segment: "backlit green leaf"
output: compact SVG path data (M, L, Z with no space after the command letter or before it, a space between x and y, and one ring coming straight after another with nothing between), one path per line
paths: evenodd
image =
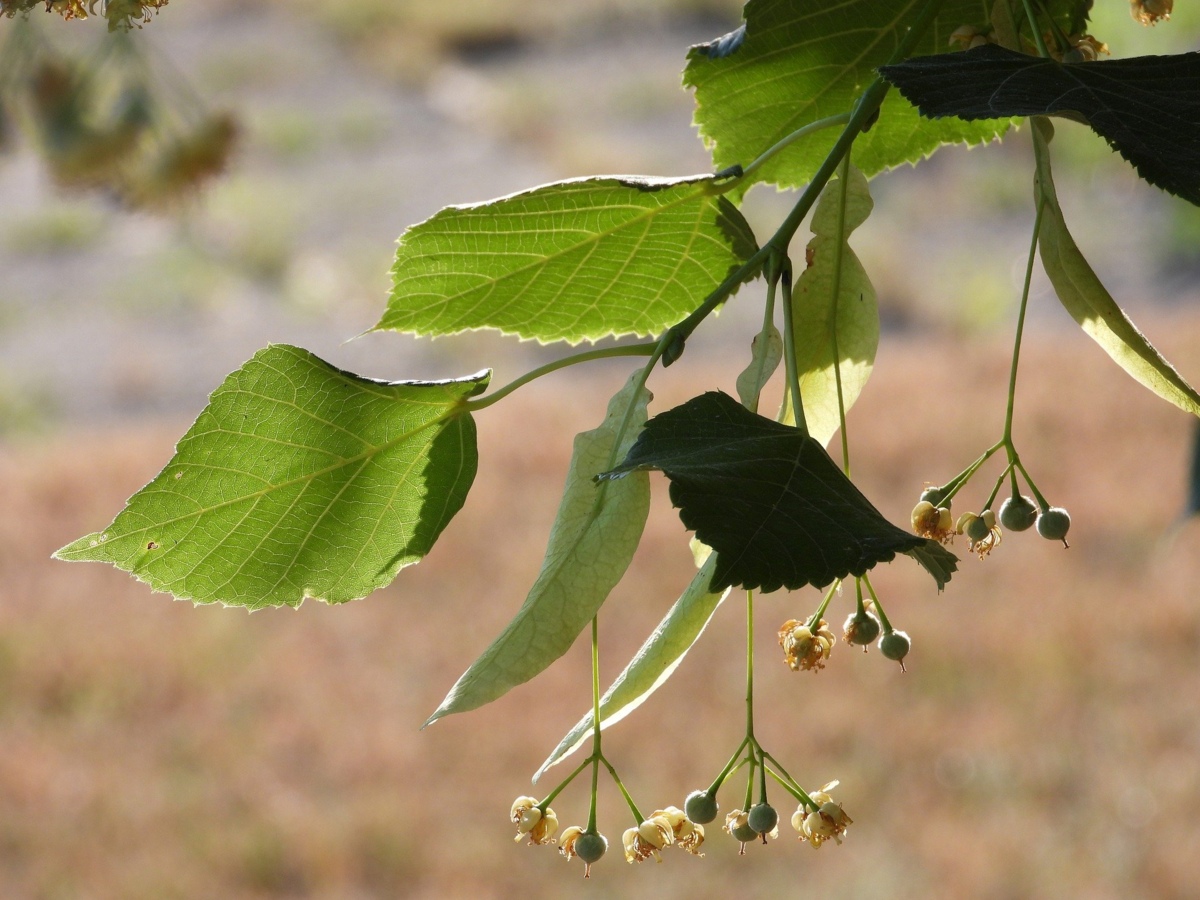
M514 687L535 677L568 650L626 571L638 545L649 510L650 490L647 476L643 474L626 482L597 486L595 477L609 462L619 425L634 394L638 390L634 417L616 456L620 459L629 449L646 419L646 407L651 397L644 388L638 389L636 374L610 402L605 420L597 429L577 435L566 485L540 574L520 610L500 635L458 680L426 725L446 715L471 710L495 700Z
M1045 270L1062 304L1083 329L1135 380L1185 411L1200 415L1200 395L1158 351L1134 324L1107 291L1082 254L1067 228L1058 200L1052 176L1049 148L1053 130L1047 119L1035 118L1034 141L1037 164L1037 185L1035 192L1045 204L1040 230L1039 249Z
M486 328L544 342L597 340L609 336L656 334L685 317L757 248L751 229L734 206L714 191L719 182L709 175L674 180L615 175L554 183L482 204L448 207L402 235L393 270L393 287L388 306L376 328L434 336Z
M850 112L855 100L874 78L876 67L886 63L921 6L923 0L845 0L838 2L803 0L749 0L744 9L744 26L736 32L690 51L683 84L696 90L695 121L719 169L737 164L744 166L797 128L834 115ZM924 121L906 100L893 92L885 99L877 122L854 143L853 161L868 176L899 164L916 162L947 142L979 143L1002 135L1006 122ZM833 128L807 136L779 153L758 171L759 180L793 188L808 182L832 147L839 129ZM948 0L916 50L915 56L949 51L949 34L964 24L986 29L992 0Z
M464 500L477 471L475 425L461 402L487 387L488 373L448 382L378 382L344 372L299 348L275 344L263 350L225 380L176 449L174 457L150 484L135 494L107 530L85 536L57 552L61 560L110 562L158 590L199 603L215 602L251 608L299 604L310 596L333 604L359 598L390 582L401 568L422 559Z
M623 671L603 695L600 704L600 718L602 730L620 721L635 710L673 674L691 647L701 635L716 609L728 594L729 589L713 592L708 589L717 565L715 557L709 556L689 585ZM577 750L593 732L593 715L590 710L566 735L533 777L535 782L551 767Z
M782 587L825 586L837 578L863 574L879 563L925 544L925 540L889 524L843 473L818 442L790 427L750 412L726 394L711 391L651 419L621 465L603 477L615 477L646 469L659 469L670 479L670 496L685 526L714 551L717 562L710 591L734 585L770 592Z

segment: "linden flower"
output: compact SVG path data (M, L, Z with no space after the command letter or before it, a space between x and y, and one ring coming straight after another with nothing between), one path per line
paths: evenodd
M1130 4L1132 17L1141 24L1145 26L1151 26L1162 20L1169 20L1173 9L1174 0L1131 0Z
M836 639L825 620L821 619L816 626L815 631L806 624L797 620L787 620L778 632L779 642L785 653L785 661L793 671L806 670L818 670L824 667L824 662L829 658Z
M827 784L819 790L811 793L810 798L817 807L814 811L802 803L791 818L792 827L799 832L801 839L806 840L815 848L819 848L825 841L832 839L839 844L843 835L852 821L839 804L834 802L828 792L838 785L837 780Z
M559 825L556 814L548 807L543 814L535 797L522 796L517 798L511 809L510 819L517 828L515 840L519 841L528 834L530 845L552 844Z
M674 832L670 820L665 812L659 811L635 828L631 828L624 832L622 840L627 863L640 862L652 857L658 862L662 861L659 851L675 842Z
M976 26L964 25L957 28L950 36L948 45L958 44L962 50L973 49L984 44L996 42L994 35L981 32Z
M1063 62L1088 62L1095 61L1100 54L1111 55L1108 46L1089 35L1083 34L1078 34L1067 37L1071 47L1062 57Z
M996 523L995 514L990 508L978 515L972 512L964 513L959 519L956 526L957 533L968 536L968 550L977 554L979 559L983 560L997 546L1002 542L1002 532Z
M952 543L955 534L952 516L950 509L945 507L935 507L930 501L920 501L914 508L911 515L911 523L914 531L920 536L936 540L944 544Z
M651 817L651 822L664 817L670 826L675 845L696 856L703 856L699 849L705 840L705 833L702 825L692 822L687 816L685 812L673 806L669 806L664 810L656 810Z
M770 832L761 835L753 830L749 824L749 812L735 809L726 816L724 830L740 842L739 855L745 855L746 845L761 836L763 844L767 843L767 838L778 839L778 827L773 828Z
M572 859L576 856L575 845L578 839L584 832L583 828L576 826L571 826L563 831L559 841L559 851L568 861Z

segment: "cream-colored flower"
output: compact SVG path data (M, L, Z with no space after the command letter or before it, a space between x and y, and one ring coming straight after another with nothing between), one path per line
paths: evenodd
M970 25L962 25L952 32L947 45L958 44L960 49L967 50L989 43L996 43L994 33L984 33L974 26Z
M738 809L734 809L726 817L724 830L733 836L740 844L739 852L740 856L745 854L746 845L761 837L763 844L767 843L767 838L778 839L778 829L777 825L770 833L759 835L749 824L749 812Z
M675 845L688 852L698 856L703 856L699 849L705 840L705 833L702 825L692 822L687 816L685 812L673 806L669 806L664 810L656 810L651 817L652 821L661 817L666 819L671 829Z
M1156 25L1159 20L1169 20L1173 10L1174 0L1131 0L1131 14L1134 19L1144 26Z
M970 512L964 513L957 522L956 529L959 534L966 534L968 541L968 550L977 554L981 561L997 546L1002 542L1002 531L997 524L993 510L985 509L980 515Z
M570 826L562 832L559 842L559 851L568 861L572 859L576 856L575 845L578 839L584 832L583 828L576 826Z
M951 510L946 507L936 507L930 501L922 500L914 508L911 514L911 522L913 529L918 535L938 541L944 544L952 543L955 534Z
M803 670L818 670L824 667L824 663L829 657L836 639L825 620L821 619L814 628L810 628L807 624L798 620L787 620L778 632L779 642L785 653L785 661L793 671Z
M806 840L815 848L819 848L826 840L833 839L838 845L852 821L839 804L834 802L828 793L839 784L835 780L809 795L816 808L801 804L791 818L792 827L799 832L801 839Z
M511 808L510 819L517 828L516 842L528 835L531 845L553 844L559 825L556 814L549 807L543 812L538 805L536 798L525 796L516 798Z
M644 821L637 827L625 830L622 840L626 859L628 863L640 862L652 857L658 862L662 861L659 851L674 842L673 832L667 818L662 815L656 815Z

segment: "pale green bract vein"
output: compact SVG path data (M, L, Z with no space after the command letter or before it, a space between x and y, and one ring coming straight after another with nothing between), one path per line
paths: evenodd
M717 193L713 176L673 179L609 176L553 183L482 204L449 207L408 230L400 240L393 271L393 287L386 310L375 329L429 335L448 335L475 329L494 329L526 339L575 343L613 336L656 334L686 316L757 249L752 231L734 205Z
M712 150L716 167L745 166L789 133L823 118L850 112L856 99L875 77L875 68L888 62L922 0L846 0L830 3L811 0L752 0L744 6L745 30L740 40L734 35L691 49L683 84L696 90L695 123ZM965 122L959 119L925 120L895 91L883 103L878 121L855 141L852 161L868 176L904 163L915 163L947 142L980 143L1004 134L1008 120ZM826 129L790 145L757 171L757 180L795 188L810 181L838 137L836 129ZM989 23L991 0L948 0L913 55L924 55L949 51L949 35L962 24L984 28Z
M716 609L728 594L730 589L711 593L708 588L716 568L716 559L710 554L689 585L624 670L605 693L600 702L601 730L617 723L634 711L675 672L690 648L700 637ZM567 734L533 777L534 783L551 767L576 751L593 734L593 713L589 710Z
M174 457L152 482L135 494L107 529L85 536L58 551L60 560L109 562L159 590L195 602L256 608L299 604L309 596L335 604L359 598L389 583L401 568L423 557L464 501L477 467L475 425L461 403L487 386L490 372L446 382L379 382L341 371L301 348L275 344L264 349L226 379L177 446Z
M446 715L473 710L500 697L512 688L531 679L568 651L623 576L639 544L649 510L650 488L646 472L627 482L597 484L593 478L608 467L619 426L632 400L634 404L629 426L614 457L621 460L639 435L651 396L640 384L639 372L611 399L604 422L598 428L577 435L564 492L552 529L541 571L527 598L507 627L457 681L426 725Z

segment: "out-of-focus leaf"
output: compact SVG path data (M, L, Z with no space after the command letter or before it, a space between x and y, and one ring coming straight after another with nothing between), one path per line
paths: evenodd
M816 441L793 428L752 413L722 392L709 392L651 419L621 465L603 477L617 477L644 469L660 469L670 480L670 496L685 526L715 551L717 561L711 591L735 585L769 592L782 587L825 586L837 578L862 575L879 563L925 544L925 540L893 526L872 506Z
M501 634L463 674L425 725L447 715L475 709L500 697L510 689L533 678L564 654L591 620L625 572L638 545L649 510L650 492L648 478L644 474L627 482L597 486L595 477L609 461L621 420L637 390L634 418L618 450L617 459L629 450L645 420L650 394L638 385L637 374L611 399L604 422L597 429L577 435L566 485L539 576L519 611Z
M602 730L618 722L635 710L673 674L693 644L698 640L716 609L730 590L710 591L709 586L716 569L716 558L710 555L686 589L626 667L600 699L600 721ZM551 767L576 751L593 734L593 714L590 710L566 735L533 777L535 782Z
M1049 147L1053 131L1047 119L1034 119L1034 141L1037 164L1037 184L1034 195L1044 204L1039 241L1039 248L1045 270L1062 304L1082 328L1134 379L1161 397L1188 412L1200 415L1200 395L1158 351L1134 324L1107 291L1080 251L1067 228L1058 200L1052 176Z
M490 373L444 382L378 382L341 371L301 348L275 344L263 350L225 380L176 449L174 457L152 482L135 494L108 528L81 538L54 554L61 560L107 562L180 599L252 608L299 604L309 596L335 604L359 598L391 582L400 569L423 558L464 501L478 466L475 425L461 403L487 386Z
M672 179L613 176L558 182L477 205L448 207L402 235L393 270L393 287L386 311L375 329L440 336L487 328L544 342L596 340L609 336L656 334L690 314L728 275L758 250L751 229L733 204L716 193L713 176Z
M971 120L986 120L998 117L1059 115L1087 124L1129 162L1146 181L1200 206L1200 53L1142 57L1084 63L1064 64L988 45L966 53L914 59L879 69L923 115L937 119L948 116Z
M777 368L783 356L783 345L782 336L772 323L765 331L756 335L752 342L751 362L736 379L736 389L742 404L752 411L757 411L759 395Z

